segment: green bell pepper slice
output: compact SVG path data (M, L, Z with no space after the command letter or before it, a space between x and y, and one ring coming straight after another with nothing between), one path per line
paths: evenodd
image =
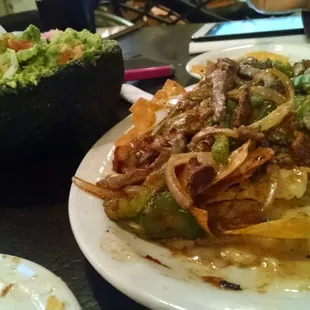
M203 235L203 231L196 221L192 214L186 210L181 209L169 191L165 191L157 194L150 200L146 208L142 212L140 218L140 223L145 232L149 237L154 239L167 238L174 238L195 239Z

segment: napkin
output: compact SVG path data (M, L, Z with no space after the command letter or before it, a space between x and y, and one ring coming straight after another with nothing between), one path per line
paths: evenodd
M123 84L121 90L121 98L128 102L132 104L138 99L142 97L148 100L152 99L153 95L142 90L137 87L130 84ZM190 91L196 84L192 85L191 85L185 88L188 91Z
M141 97L146 99L149 100L153 97L153 95L142 90L137 87L130 84L123 84L121 90L121 98L128 102L132 104L138 99L141 98Z

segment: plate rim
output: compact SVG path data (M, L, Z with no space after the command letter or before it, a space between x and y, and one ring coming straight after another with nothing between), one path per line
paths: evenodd
M188 74L194 78L199 80L200 78L199 74L193 73L191 72L191 68L193 64L196 64L198 59L206 57L206 60L208 56L218 53L222 53L229 52L235 50L237 50L255 47L255 46L262 47L281 46L285 46L296 47L296 44L283 42L284 43L269 43L265 42L267 43L258 43L244 44L235 46L231 46L226 48L216 49L199 54L189 60L186 64L185 68ZM306 43L299 43L298 46L302 46L306 47L307 46L310 48Z

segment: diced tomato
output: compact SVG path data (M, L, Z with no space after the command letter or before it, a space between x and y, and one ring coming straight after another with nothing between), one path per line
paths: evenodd
M8 48L12 49L16 51L28 49L34 46L33 42L25 40L13 38L9 38L7 42L7 44Z
M78 59L82 57L83 53L82 47L79 45L73 48L69 46L67 46L61 50L60 56L58 60L59 63L64 64L68 62L69 60L74 59Z
M67 49L63 51L60 54L58 61L59 63L64 64L68 62L71 58L72 57L72 53Z

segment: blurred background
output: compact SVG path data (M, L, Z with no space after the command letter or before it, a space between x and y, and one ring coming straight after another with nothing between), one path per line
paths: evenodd
M156 25L163 25L217 22L231 20L249 19L261 17L267 18L271 16L262 15L249 8L247 4L243 1L233 0L127 0L20 0L0 0L0 23L9 31L24 29L31 22L45 30L50 27L55 26L59 28L72 25L63 25L67 16L58 16L59 8L66 7L72 17L79 21L81 27L88 28L94 31L101 33L103 37L107 37L135 25L138 27L144 27ZM89 16L80 17L88 11ZM83 13L81 13L79 7L83 7ZM41 11L41 18L39 17L38 10ZM47 20L54 19L52 24ZM59 20L63 17L63 21ZM85 20L83 25L83 17Z

